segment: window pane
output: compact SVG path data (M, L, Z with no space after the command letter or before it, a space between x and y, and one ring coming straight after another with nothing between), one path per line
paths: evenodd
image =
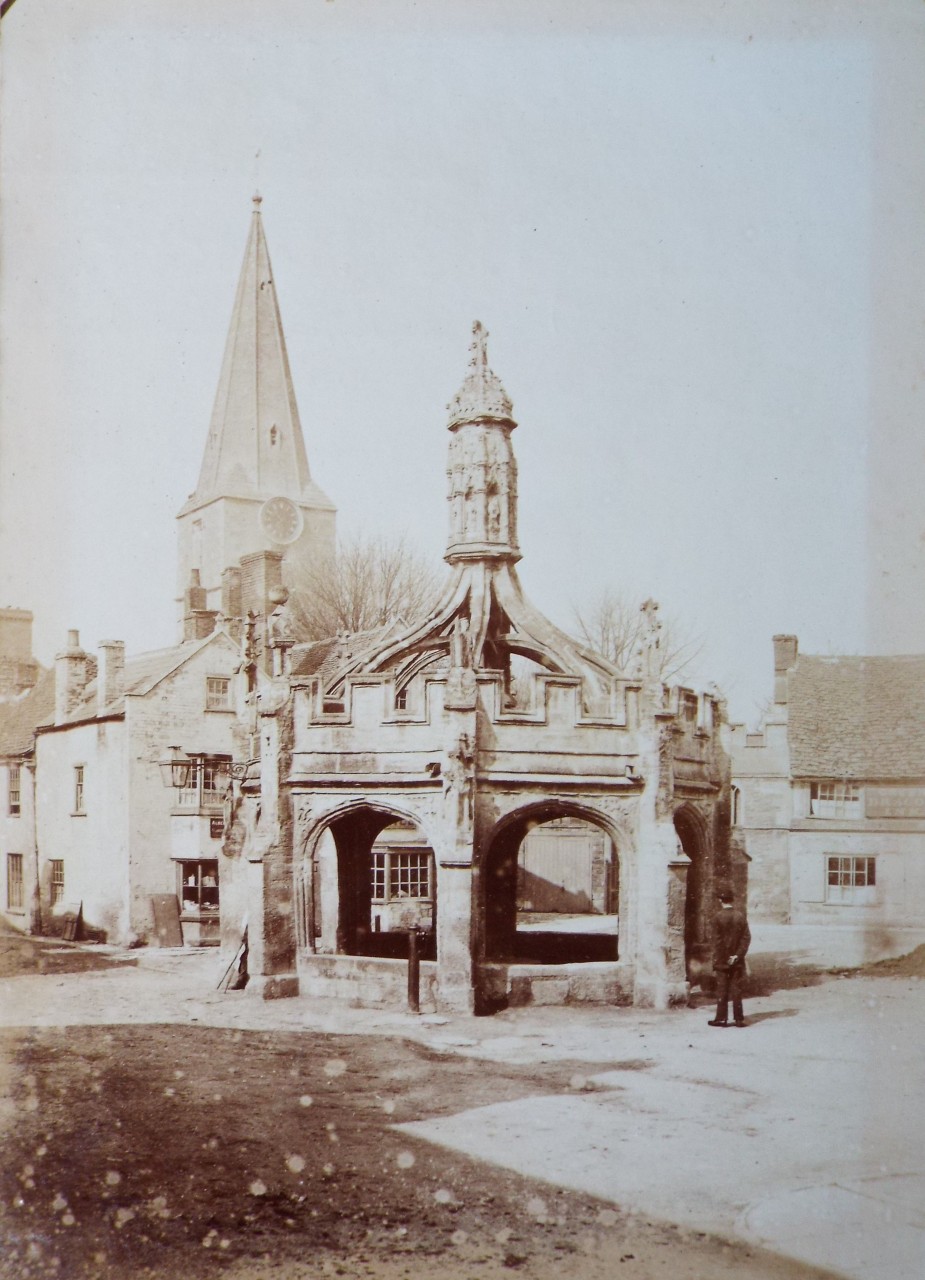
M23 854L8 854L7 861L7 905L9 910L22 910L24 906L23 877Z
M207 698L206 703L207 709L227 709L230 702L230 678L207 677Z
M848 905L859 905L872 904L876 901L873 889L876 883L876 857L845 855L828 855L826 862L826 901L844 903Z
M63 860L51 860L50 895L51 906L63 900L65 884L64 881L64 864Z
M391 855L391 891L393 896L410 897L430 897L429 853L414 851L393 851Z
M12 816L20 816L20 781L21 777L20 766L12 765L9 771L9 814Z
M385 900L386 876L386 854L378 852L373 854L372 871L372 897L377 900Z

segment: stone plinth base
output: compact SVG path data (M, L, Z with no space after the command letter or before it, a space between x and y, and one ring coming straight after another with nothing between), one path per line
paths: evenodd
M487 1010L494 1008L586 1003L628 1005L632 1003L633 975L628 966L615 962L551 965L491 962L480 965L478 973L478 1003Z
M245 990L250 994L255 994L265 1000L297 997L300 993L300 982L298 974L285 974L281 975L252 975Z
M438 984L437 993L437 1011L443 1014L453 1014L467 1016L475 1013L475 992L471 984Z
M637 1007L660 1010L689 1004L690 984L686 982L674 982L651 980L643 980L636 983L634 990L632 1003Z
M406 960L360 956L309 954L302 953L299 957L299 977L301 994L314 998L334 998L354 1007L384 1007L400 1010L408 1009L407 979L409 966ZM432 1013L437 1011L436 980L437 965L432 961L422 961L420 967L420 1012Z

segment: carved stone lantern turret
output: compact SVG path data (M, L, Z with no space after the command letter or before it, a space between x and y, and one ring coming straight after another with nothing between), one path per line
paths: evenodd
M610 705L613 682L621 673L602 656L585 649L551 623L525 597L514 567L521 557L517 536L517 469L511 442L513 427L512 402L488 363L486 330L479 321L474 322L469 364L462 386L449 405L448 493L450 529L445 558L452 571L440 598L426 618L402 632L390 635L376 648L341 666L328 691L336 696L350 674L393 671L398 689L434 660L450 658L448 705L473 705L474 685L470 672L499 671L509 683L512 656L524 657L552 673L581 677L586 707L602 709Z
M450 527L446 558L451 565L470 558L501 557L513 563L521 558L517 540L517 470L510 437L516 424L512 416L512 403L496 374L488 367L486 330L479 321L474 322L469 364L464 383L448 406L450 415L448 426L452 436L448 460Z

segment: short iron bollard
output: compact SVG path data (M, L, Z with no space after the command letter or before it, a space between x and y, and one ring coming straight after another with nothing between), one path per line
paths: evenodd
M421 931L417 928L413 928L409 930L408 963L408 1002L409 1010L415 1013L420 1013L420 947Z

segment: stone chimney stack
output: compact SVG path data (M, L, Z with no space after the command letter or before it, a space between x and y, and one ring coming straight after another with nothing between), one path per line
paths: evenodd
M107 640L98 643L98 673L97 678L98 700L98 711L102 712L120 699L124 692L125 645L123 641Z
M245 612L242 607L242 570L236 566L225 568L222 574L222 603L221 612L225 619L242 618Z
M184 621L183 640L188 641L203 639L210 635L214 630L217 612L207 608L207 591L201 584L199 569L193 568L190 572L190 581L184 593Z
M777 635L773 637L774 657L774 704L779 705L786 705L788 701L788 678L787 674L796 664L798 653L798 638L793 635Z
M78 630L68 630L66 648L55 656L55 724L62 724L76 707L90 677L89 656L80 646Z
M241 557L241 605L243 614L252 611L262 616L267 616L275 606L270 593L282 586L282 554L269 551L262 551Z
M27 610L7 607L0 609L0 698L17 695L36 684L39 668L32 655L32 632L33 614Z

